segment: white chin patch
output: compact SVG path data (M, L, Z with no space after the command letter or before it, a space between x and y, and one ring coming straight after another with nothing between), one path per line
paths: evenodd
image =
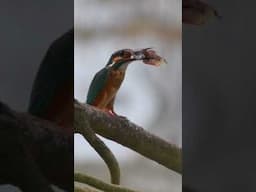
M115 63L116 62L112 62L109 66L108 64L108 67L112 67Z

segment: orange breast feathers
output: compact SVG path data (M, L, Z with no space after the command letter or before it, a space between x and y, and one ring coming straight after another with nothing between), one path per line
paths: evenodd
M93 105L96 106L101 109L106 109L108 104L112 101L117 93L117 92L119 89L125 76L125 71L119 70L110 70L108 76L107 81L104 87L97 96Z

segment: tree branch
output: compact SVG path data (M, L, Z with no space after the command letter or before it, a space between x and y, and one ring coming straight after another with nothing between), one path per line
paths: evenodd
M126 119L111 116L93 107L86 104L82 104L75 100L74 108L75 112L75 122L78 122L75 127L75 132L79 133L85 124L85 122L89 123L92 129L98 134L106 138L110 139L131 149L150 159L155 161L164 166L179 173L182 171L181 150L176 146L167 142L160 138L146 131L142 128L138 126Z
M74 127L79 127L79 128L78 132L84 136L84 137L89 143L97 152L100 155L107 165L109 169L111 177L111 183L116 184L120 184L120 170L118 162L115 157L113 153L111 151L100 138L97 137L95 133L91 128L88 121L78 122L76 117L76 119L74 121ZM77 116L81 115L83 114L77 114ZM78 118L81 119L81 117Z
M97 191L87 187L82 186L84 187L78 186L77 186L75 182L74 191L77 192L99 192L97 189Z

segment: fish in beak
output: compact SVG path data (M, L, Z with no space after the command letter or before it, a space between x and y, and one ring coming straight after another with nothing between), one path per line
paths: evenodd
M134 51L134 55L133 55L135 60L141 60L146 64L155 66L159 66L163 63L167 63L165 59L160 56L151 48L144 48L146 49L137 50L139 51Z

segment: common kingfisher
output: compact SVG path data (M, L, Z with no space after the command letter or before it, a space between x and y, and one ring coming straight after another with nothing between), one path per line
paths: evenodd
M41 64L37 73L35 81L34 81L29 105L28 112L36 116L53 122L59 125L67 134L72 135L73 133L73 108L74 72L73 61L74 63L74 33L73 29L72 29L53 42L50 46Z
M128 66L131 62L141 60L146 64L150 65L159 66L163 62L167 63L164 59L157 55L155 51L150 48L135 51L131 49L123 49L113 53L109 60L104 68L97 72L92 81L90 85L89 90L87 95L87 99L86 103L90 105L94 106L114 116L118 116L114 111L114 104L116 95L125 77L125 73Z

